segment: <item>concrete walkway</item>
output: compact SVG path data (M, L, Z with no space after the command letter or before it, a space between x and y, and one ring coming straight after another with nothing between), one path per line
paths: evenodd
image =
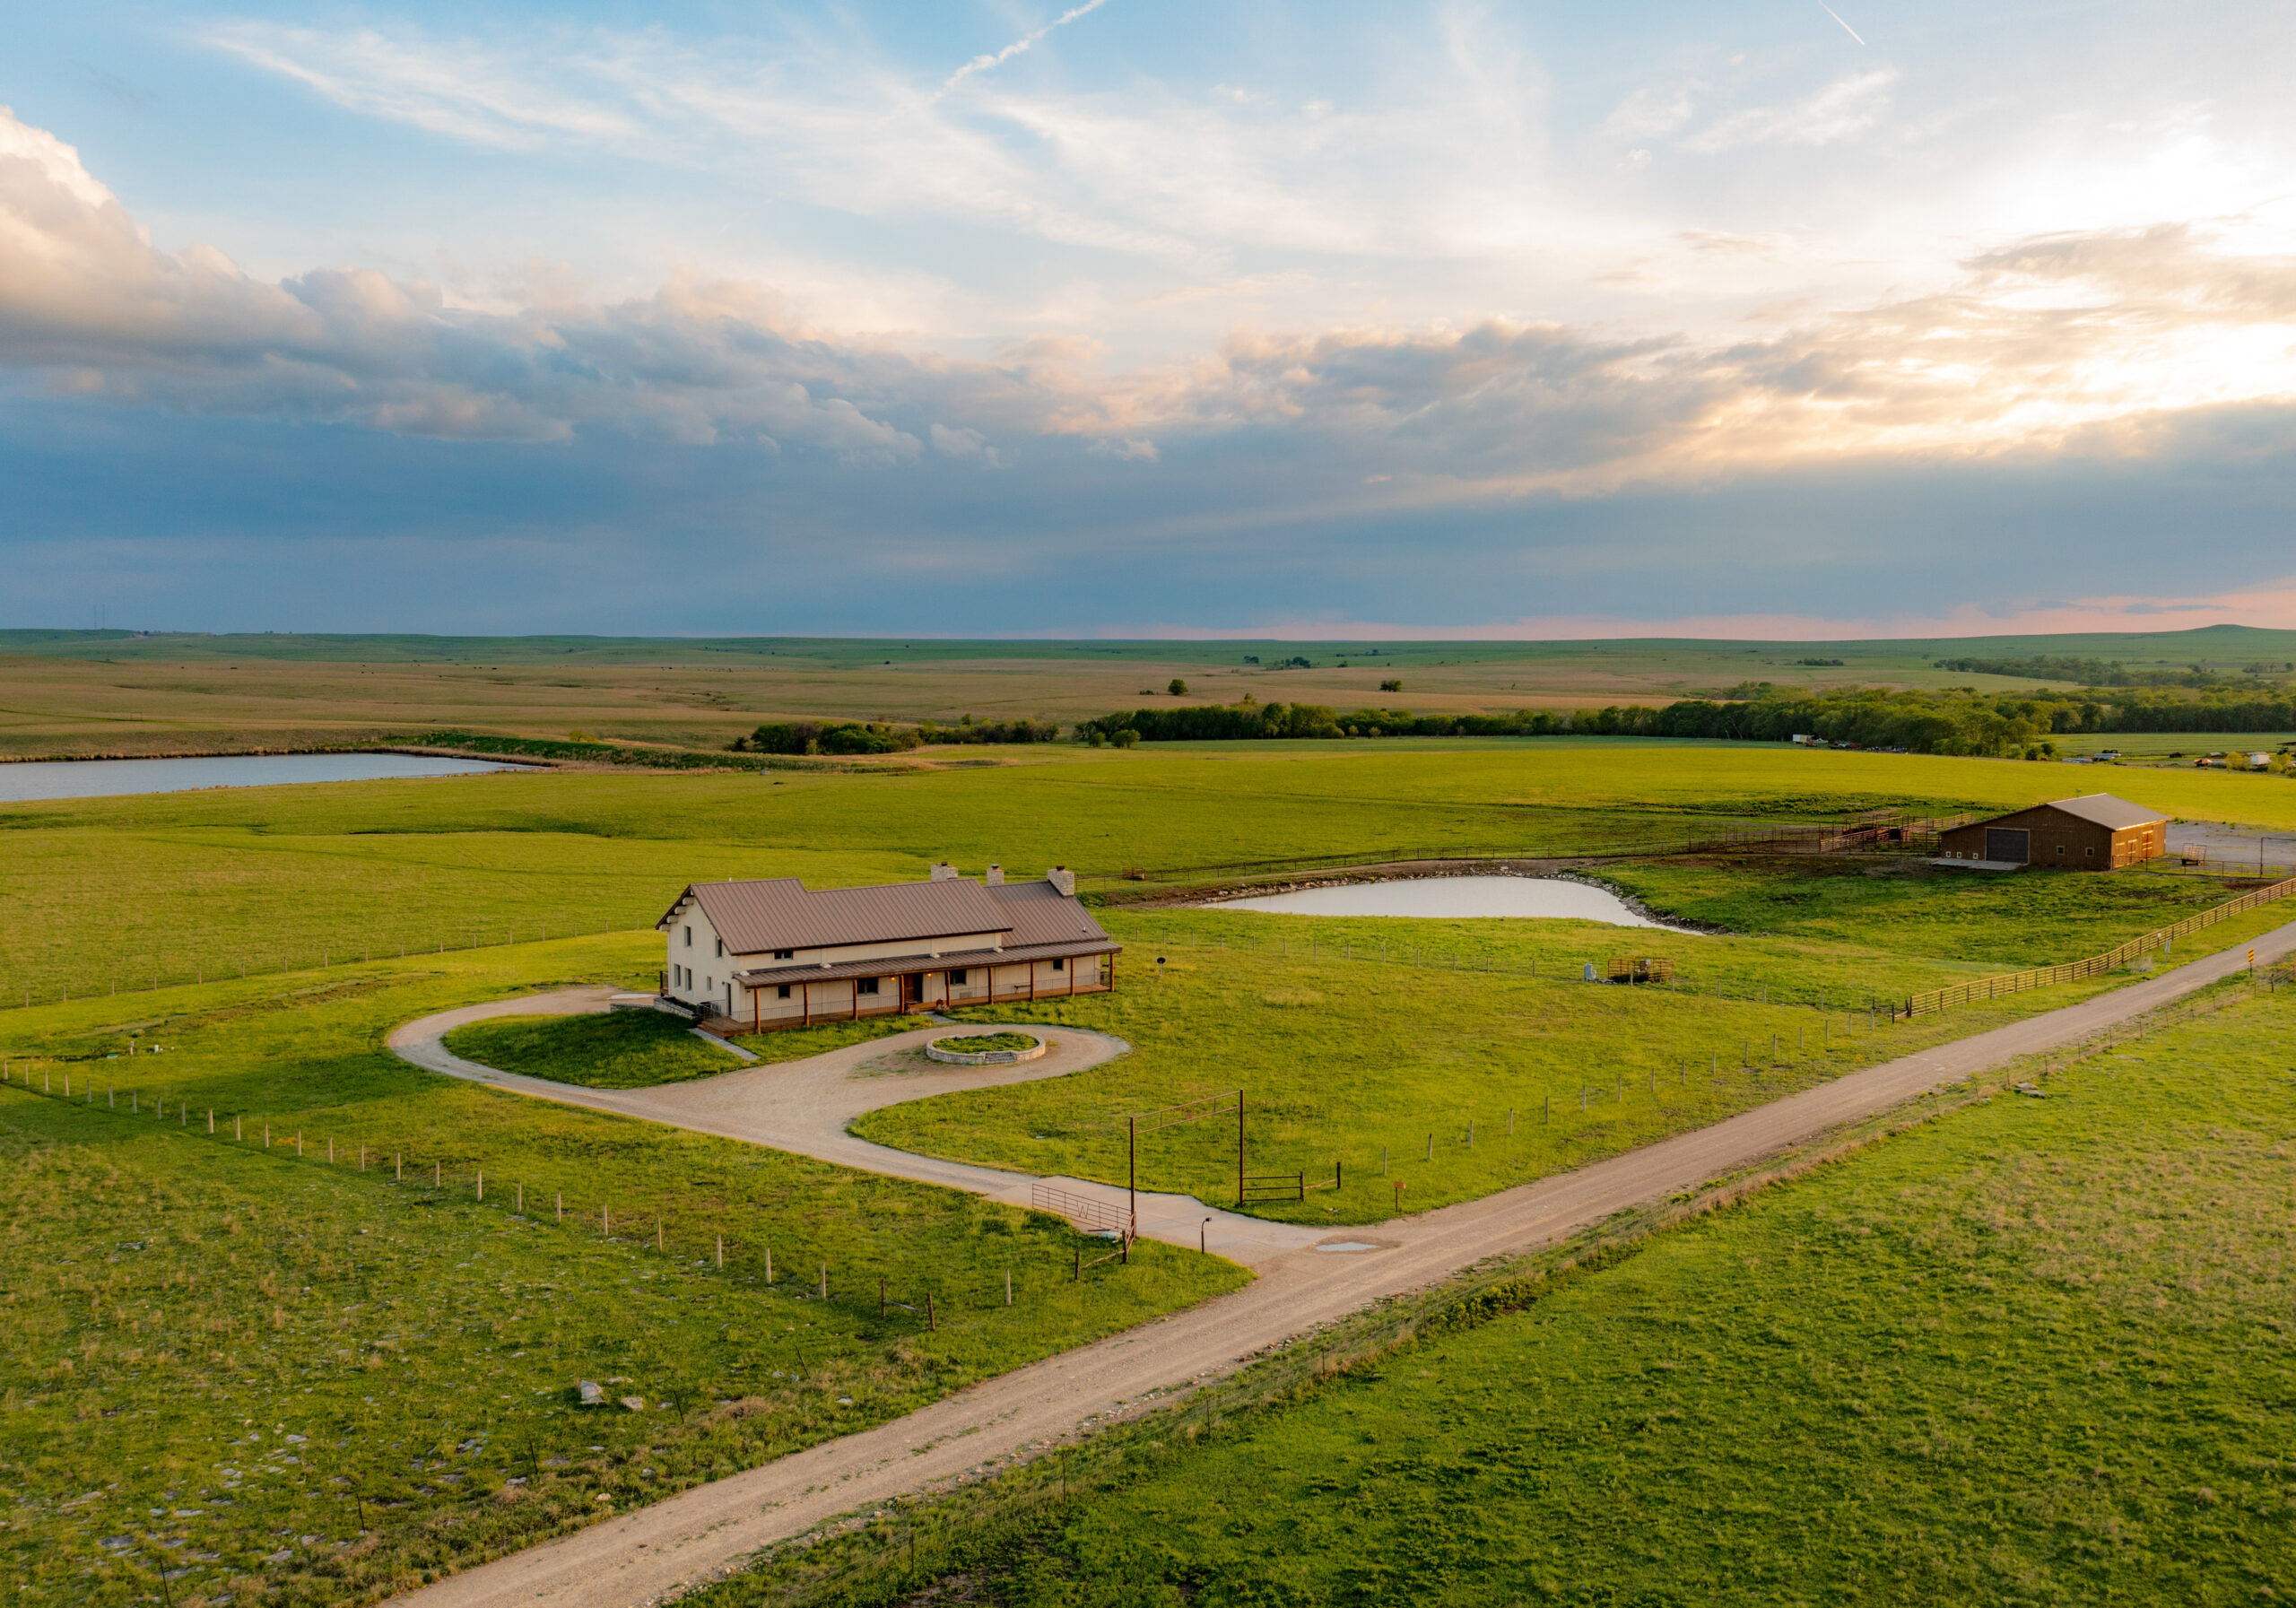
M707 1484L395 1599L404 1608L632 1608L661 1601L737 1567L744 1556L857 1508L960 1477L1003 1457L1030 1455L1089 1427L1125 1417L1302 1333L1387 1297L1424 1288L1491 1256L1522 1253L1574 1234L1613 1214L1759 1162L1784 1148L2024 1056L2073 1044L2239 971L2245 944L2083 1002L1866 1070L1578 1170L1357 1233L1378 1249L1352 1255L1303 1250L1264 1262L1250 1287L980 1383L900 1419ZM2260 964L2296 953L2296 923L2254 942Z
M1128 1210L1125 1190L1067 1177L1045 1178L912 1154L854 1137L848 1126L869 1110L939 1095L1065 1075L1104 1064L1131 1049L1122 1039L1078 1029L1011 1023L1045 1038L1048 1053L1036 1060L1010 1065L877 1071L865 1065L949 1032L941 1026L892 1035L796 1061L738 1069L692 1082L633 1090L593 1089L502 1072L454 1056L442 1043L443 1034L471 1022L517 1014L562 1015L605 1011L615 990L584 987L463 1008L410 1021L388 1035L386 1045L404 1059L430 1070L561 1103L752 1143L862 1170L956 1188L1028 1208L1040 1183L1102 1205L1118 1222ZM1191 1195L1142 1192L1137 1200L1141 1236L1190 1248L1205 1248L1250 1266L1344 1234L1263 1221L1206 1205Z

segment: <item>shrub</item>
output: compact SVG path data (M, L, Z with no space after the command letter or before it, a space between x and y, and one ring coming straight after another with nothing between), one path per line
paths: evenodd
M822 727L815 743L821 753L847 755L886 753L915 749L921 740L916 732L904 730L882 723L834 723Z
M1380 682L1380 690L1385 692L1396 692L1402 690L1403 684L1400 679L1387 679Z
M806 754L819 752L816 745L822 728L815 721L761 725L751 734L749 744L756 752L782 754Z
M1048 743L1057 739L1060 728L1056 722L1025 720L976 722L969 715L959 726L944 727L927 720L921 726L919 735L923 743L945 744L1016 743Z

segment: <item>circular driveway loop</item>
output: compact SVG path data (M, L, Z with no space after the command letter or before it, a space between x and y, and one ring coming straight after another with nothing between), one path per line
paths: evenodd
M1059 1076L1103 1064L1131 1048L1120 1039L1077 1029L1013 1023L1047 1038L1048 1052L1035 1061L1003 1066L942 1067L916 1072L863 1073L862 1064L948 1033L945 1025L892 1035L796 1061L734 1070L687 1082L632 1090L593 1089L508 1073L455 1056L442 1042L445 1033L474 1021L514 1014L559 1015L604 1013L616 990L579 987L459 1009L410 1021L387 1036L387 1047L416 1066L535 1097L768 1146L860 1170L961 1189L1026 1208L1039 1181L1123 1212L1126 1194L1104 1184L1059 1176L1048 1178L914 1154L858 1139L847 1131L849 1123L874 1109L944 1094ZM1265 1221L1205 1205L1191 1195L1141 1192L1138 1207L1141 1236L1190 1248L1203 1247L1249 1266L1340 1236L1321 1230Z

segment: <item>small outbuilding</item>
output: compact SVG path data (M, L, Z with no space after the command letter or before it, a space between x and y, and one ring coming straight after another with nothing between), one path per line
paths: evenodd
M1945 830L1940 836L1940 865L2005 868L2031 865L2104 871L2143 863L2167 852L2167 819L2156 812L2106 793L2050 802Z

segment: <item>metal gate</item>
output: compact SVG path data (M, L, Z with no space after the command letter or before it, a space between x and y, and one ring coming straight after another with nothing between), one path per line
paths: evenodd
M2030 832L2023 829L1987 828L1985 856L1988 861L2022 864L2030 861Z

